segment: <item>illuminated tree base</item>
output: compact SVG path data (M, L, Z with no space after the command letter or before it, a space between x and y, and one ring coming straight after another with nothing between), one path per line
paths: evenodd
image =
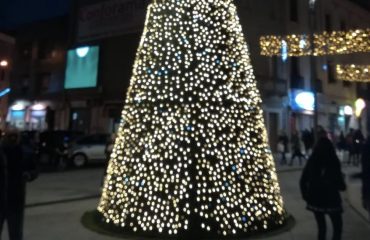
M160 235L154 232L146 232L140 231L134 232L128 228L123 228L110 224L105 223L103 216L97 211L92 211L90 212L86 212L82 217L81 221L84 226L88 229L92 231L100 234L124 239L128 239L135 238L156 240L171 239L182 240L180 239L193 240L200 240L231 239L246 239L250 237L258 237L262 239L266 237L277 235L281 234L290 230L295 226L295 220L293 216L287 214L285 220L282 225L277 225L273 226L269 229L262 231L257 231L252 233L248 233L236 235L232 235L224 236L216 233L208 232L200 228L198 229L190 229L187 231L180 232L176 236Z

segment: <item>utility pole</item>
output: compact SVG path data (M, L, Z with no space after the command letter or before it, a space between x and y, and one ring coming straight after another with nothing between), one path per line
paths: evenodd
M314 113L313 117L314 127L314 132L315 142L316 140L317 142L319 133L318 132L318 99L317 74L316 63L317 63L315 54L315 45L314 36L316 29L317 25L316 10L316 1L318 0L309 0L309 17L310 47L311 51L310 58L311 85L311 89L314 95Z

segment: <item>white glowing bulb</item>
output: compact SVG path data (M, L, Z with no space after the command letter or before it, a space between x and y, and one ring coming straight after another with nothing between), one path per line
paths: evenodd
M3 67L7 67L8 65L8 61L4 60L0 61L0 66Z
M45 105L41 104L36 104L32 106L32 110L39 111L44 110L45 109Z
M24 104L18 103L14 105L11 107L12 110L17 111L21 111L25 109L25 108Z
M87 57L86 56L88 53L90 49L90 47L86 47L88 46L84 47L81 47L76 49L77 56L81 58Z
M352 107L347 105L346 107L345 105L343 110L345 115L350 115L348 116L353 115L353 111Z

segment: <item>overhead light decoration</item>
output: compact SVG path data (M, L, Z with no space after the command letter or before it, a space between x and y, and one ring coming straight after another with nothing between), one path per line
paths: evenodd
M342 65L338 64L336 67L336 77L338 80L356 82L370 82L370 65L354 65L356 64Z
M287 60L288 56L288 45L286 41L284 40L282 40L282 51L281 49L282 53L281 56L283 61L285 62Z
M357 99L355 103L355 107L356 111L355 110L356 117L360 117L362 113L363 110L365 109L366 105L365 101L362 98L358 98L360 99Z
M76 49L76 53L78 57L82 58L86 57L89 52L90 48L91 47L84 46L86 47L80 47Z
M314 34L314 44L315 48L313 53L309 43L313 40L311 37L303 34L299 35L295 34L283 36L274 35L262 36L260 40L261 55L266 56L281 56L282 41L286 41L288 45L288 56L292 57L297 56L308 56L313 54L315 56L334 55L345 54L370 52L370 28L366 29L359 29L347 31L341 31L325 32L318 34ZM302 45L302 39L305 39L306 45Z
M258 232L264 232L283 225L286 217L273 158L268 143L261 105L261 99L250 60L248 47L244 37L235 6L232 0L156 0L149 5L145 27L138 50L121 122L110 161L98 209L106 223L121 227L123 231L177 236L196 231L198 235L213 236L248 235Z

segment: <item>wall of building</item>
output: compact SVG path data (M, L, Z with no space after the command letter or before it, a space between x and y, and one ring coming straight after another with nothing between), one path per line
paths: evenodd
M289 91L297 85L300 89L311 90L310 57L289 58L285 61L278 57L269 58L260 55L259 37L263 35L309 34L309 8L308 1L285 0L279 1L236 1L244 30L250 49L252 62L263 98L266 122L272 148L276 148L276 136L282 128L289 134L296 128L300 130L313 127L313 119L312 115L291 112L289 105ZM319 90L320 95L319 99L319 123L325 128L338 134L341 129L346 131L337 124L339 107L345 105L353 105L358 95L358 85L363 89L368 89L366 84L349 84L341 81L329 79L329 70L335 71L335 64L342 63L368 64L368 54L356 54L352 55L317 57L317 75L320 82ZM318 22L317 31L332 30L346 30L356 28L367 27L370 20L369 12L347 0L317 0L317 10L316 21ZM298 75L292 77L293 65L296 60L298 67ZM346 127L357 127L355 119L350 121L352 125Z
M77 25L79 9L92 2L80 0L76 2L70 18L65 18L36 24L18 36L16 63L16 68L13 72L12 101L23 98L33 103L39 101L47 102L55 111L55 129L77 129L89 132L113 132L119 121L121 112L129 82L137 48L142 31L142 26L135 29L130 28L130 33L124 31L101 37L90 41L80 42L77 36L78 27ZM245 35L249 46L252 62L263 99L267 126L272 141L272 147L276 146L276 137L282 129L292 132L292 113L289 103L289 93L292 87L298 87L307 90L311 90L310 61L308 57L294 59L290 58L285 61L278 57L271 58L260 55L259 41L260 35L275 34L308 33L308 1L292 0L266 0L262 1L248 0L235 0ZM357 96L358 84L345 84L339 81L332 82L328 78L328 65L334 65L338 63L365 63L368 55L358 55L317 57L317 73L322 85L320 99L320 122L326 128L333 128L330 122L338 112L338 107L345 104L352 104ZM83 45L100 45L100 54L98 84L95 88L71 90L64 90L64 76L67 50ZM317 12L318 32L327 29L326 16L330 12L331 30L349 29L356 27L362 27L370 21L368 12L346 0L318 0ZM312 116L296 113L296 126L300 129L312 127ZM297 73L292 77L295 62L297 66ZM40 58L40 53L48 55L48 58ZM135 24L145 21L139 13L140 19ZM296 8L292 8L293 2L297 3ZM368 89L365 85L359 89Z
M10 73L13 66L12 57L13 59L14 49L15 39L10 36L0 32L0 62L4 60L7 64L7 66L0 66L0 93L4 93L4 91L9 88L9 83L11 79ZM4 94L6 95L0 96L0 129L4 129L6 126L6 120L8 113L9 98L9 94Z

